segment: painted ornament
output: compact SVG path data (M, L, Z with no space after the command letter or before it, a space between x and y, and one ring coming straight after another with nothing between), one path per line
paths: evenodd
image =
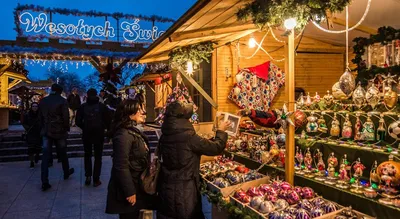
M330 135L334 137L339 137L340 133L340 123L337 119L337 117L336 113L334 113L334 117L332 122L330 131Z
M333 152L332 152L329 158L328 159L327 163L328 165L327 172L328 170L328 176L332 178L335 177L335 169L338 164L338 161Z
M393 138L396 140L400 140L400 116L399 119L396 121L390 124L388 128L388 134Z
M303 126L304 122L305 124L306 119L306 115L303 111L299 110L296 110L294 114L295 120L295 127L299 127Z
M310 94L308 93L306 97L305 105L308 107L312 105L312 102Z
M326 214L327 212L327 214L333 212L337 210L337 208L335 204L331 202L330 202L326 203L326 204L324 208Z
M255 209L257 210L259 209L261 204L264 202L264 198L261 196L257 196L255 197L254 197L251 199L250 206Z
M276 119L275 124L277 123L281 124L281 126L285 131L287 128L287 124L295 126L294 125L294 124L290 117L293 113L294 112L289 112L287 108L286 104L284 104L282 110L276 110L277 117L277 121Z
M309 187L303 187L302 190L302 198L305 199L311 199L315 197L315 193L313 189Z
M259 211L262 213L266 214L271 212L274 211L275 207L272 203L273 202L268 201L264 201L260 204L259 209Z
M346 114L346 118L344 123L343 125L342 132L342 136L343 138L347 138L348 139L352 137L352 124L349 118L349 114Z
M280 209L281 210L287 208L289 205L287 201L283 199L278 199L275 203L275 205L276 209Z
M362 140L361 138L362 124L360 118L360 114L357 113L356 116L356 120L354 130L354 139L355 141Z
M289 191L288 192L286 198L287 202L291 205L298 203L300 201L300 197L298 193L296 191L292 190L291 190Z
M313 206L309 200L305 199L304 199L300 201L298 205L298 208L303 209L307 211L312 211L310 210L314 207Z
M368 141L374 141L375 139L375 130L374 125L369 114L368 115L366 122L363 124L363 128L361 134L361 140Z
M317 117L314 116L314 112L311 112L311 114L307 119L308 122L306 126L306 131L309 133L314 133L318 131L318 126L317 119L318 121Z
M295 219L311 219L311 217L308 211L304 209L298 209L297 213L296 214Z
M340 85L338 81L337 83L334 84L332 88L332 93L333 97L339 100L344 100L349 98L349 96L348 96L340 89Z
M310 153L310 148L307 148L307 150L305 154L304 161L305 167L309 170L307 171L311 171L312 167L312 160L313 162L311 151Z
M331 106L334 100L334 97L331 95L329 90L328 89L326 96L325 94L323 98L325 103L328 107Z
M321 208L313 208L310 213L311 213L311 217L314 218L320 217L324 215L325 213L325 211Z
M386 130L384 126L385 124L384 117L382 113L380 116L378 129L377 130L377 140L381 141L385 141L386 135Z
M380 99L379 90L373 82L372 84L368 89L365 96L367 102L373 109L379 103Z
M340 89L341 89L346 96L350 96L354 90L356 85L355 82L355 78L353 74L347 70L346 70L344 74L340 77L339 82Z
M314 97L315 98L313 98L315 103L319 103L321 100L320 94L319 96L317 91L315 95Z
M361 83L359 83L357 88L354 91L353 96L352 94L353 103L359 108L360 108L364 105L365 101L365 95L366 93L364 89L361 85Z
M318 120L317 122L318 124L318 131L322 133L326 133L328 132L328 128L326 124L326 122L323 115L321 115Z

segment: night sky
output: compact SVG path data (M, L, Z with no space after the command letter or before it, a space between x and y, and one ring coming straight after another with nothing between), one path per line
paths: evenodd
M195 2L195 0L145 0L141 1L133 0L57 0L7 0L2 2L0 9L1 23L0 39L5 40L15 40L16 36L16 32L13 28L15 27L13 13L14 9L18 3L23 4L32 4L47 7L51 7L73 9L78 9L82 11L86 11L95 10L101 12L107 12L111 13L118 12L129 14L156 15L171 18L176 20L192 6ZM84 19L86 23L94 25L104 24L104 18L95 18L54 15L53 18L54 23L71 23L76 25L79 19ZM45 74L49 67L49 63L36 64L28 61L27 69L30 71L29 76L35 79L46 79ZM96 70L92 66L87 64L82 66L80 62L77 69L76 67L76 63L70 63L68 62L63 65L63 69L66 70L65 64L69 66L67 71L78 73L82 78ZM165 30L173 23L156 23L160 30ZM141 23L141 26L144 27L151 24ZM115 21L110 20L111 24L116 26ZM57 65L60 66L61 62Z

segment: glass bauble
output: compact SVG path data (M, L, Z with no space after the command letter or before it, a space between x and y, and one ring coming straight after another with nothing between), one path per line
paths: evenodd
M299 110L296 110L294 114L295 120L295 127L299 127L303 126L304 122L305 124L306 119L306 115L303 111Z
M344 74L340 77L339 84L340 88L346 96L350 96L354 90L356 85L355 82L355 78L352 73L350 73L347 69Z
M317 132L318 130L318 126L317 119L318 121L317 117L315 117L313 113L307 118L308 122L306 126L306 131L310 133Z
M301 108L302 107L304 106L305 102L304 103L304 98L303 93L301 93L297 101L297 106Z
M388 134L393 138L397 140L400 140L400 119L390 124L388 128Z
M306 98L305 105L307 106L311 106L312 104L312 102L310 94L308 93L307 97Z
M335 98L331 95L329 90L328 89L326 96L325 94L323 98L325 102L325 103L328 107L333 103L334 99Z
M363 124L363 128L361 134L361 140L370 141L374 141L375 139L375 129L374 124L371 119L369 115L368 114L367 121Z
M275 207L272 203L273 202L267 201L265 201L261 203L259 207L259 211L262 213L267 214L265 213L269 213L273 211L274 211Z
M385 93L384 98L384 102L387 107L391 109L392 108L396 105L398 100L398 96L396 92L391 89L390 89L386 92Z
M346 118L346 119L343 125L342 132L342 137L347 139L352 137L352 124L349 118L349 116L347 113Z
M352 97L354 103L359 109L365 102L365 95L366 93L364 89L361 85L360 83L356 89L355 89L353 94Z
M340 85L338 81L337 83L334 84L332 88L332 94L334 98L341 100L347 99L350 97L348 96L340 89Z
M379 89L374 85L376 84L372 84L368 89L365 96L367 103L373 108L379 103L380 99L379 92L380 94Z
M319 96L317 92L316 93L314 97L314 101L315 103L319 103L321 100L320 94Z

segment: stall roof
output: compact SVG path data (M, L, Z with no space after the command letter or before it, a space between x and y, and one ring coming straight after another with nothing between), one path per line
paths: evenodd
M240 8L252 0L199 0L173 25L143 53L138 58L138 62L145 63L159 61L168 59L168 53L174 48L211 40L221 45L231 42L258 30L251 22L242 22L237 20L236 13ZM371 34L376 33L377 29L382 26L391 26L396 28L400 28L400 24L397 13L400 11L400 0L372 0L368 14L362 24L357 28L349 33L350 40L360 36L367 37ZM332 34L324 32L316 28L313 24L309 23L306 28L304 35L311 38L336 45L345 45L345 34ZM366 9L368 0L353 0L349 8L349 23L351 27L360 20ZM333 14L334 30L345 30L345 13ZM326 25L321 25L326 28Z
M174 48L211 40L221 45L222 45L240 38L258 30L252 22L243 22L237 21L236 12L247 3L252 2L249 0L199 0L176 22L142 54L138 58L138 62L145 63L159 61L168 59L168 53Z

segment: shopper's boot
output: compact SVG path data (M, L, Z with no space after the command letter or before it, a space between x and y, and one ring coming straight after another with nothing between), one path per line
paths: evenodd
M91 177L89 176L87 176L85 181L85 185L88 186L91 184Z
M71 175L74 173L74 168L70 168L67 174L64 174L64 180L67 180L70 176Z
M48 183L43 183L42 186L42 191L45 191L51 188L51 185Z

